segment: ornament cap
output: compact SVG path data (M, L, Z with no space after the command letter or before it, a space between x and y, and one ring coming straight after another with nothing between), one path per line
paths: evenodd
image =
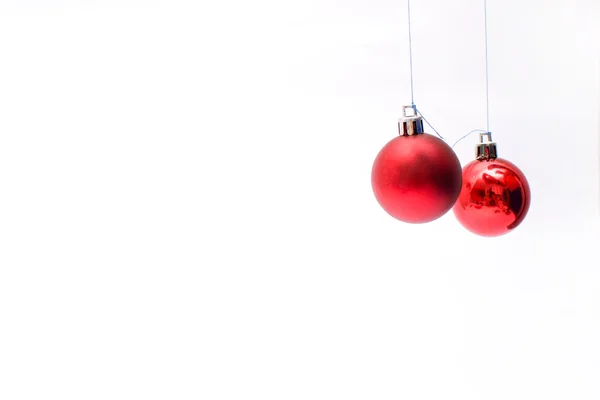
M494 142L492 140L491 132L487 132L483 133L480 133L480 143L476 147L476 160L495 160L497 157L497 144Z
M422 118L418 115L417 111L416 106L412 105L404 106L402 108L403 116L398 122L399 136L410 136L424 133L423 127L423 123Z

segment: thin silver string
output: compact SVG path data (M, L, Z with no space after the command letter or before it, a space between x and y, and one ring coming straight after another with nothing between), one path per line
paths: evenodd
M411 7L410 0L407 0L408 6L408 23L409 45L409 50L410 72L411 99L411 104L416 114L420 115L421 117L431 128L441 139L444 139L438 132L416 107L414 101L414 92L413 61L412 44L411 13Z
M489 72L488 49L488 36L487 13L487 0L484 0L484 14L485 36L485 68L486 90L486 104L487 126L487 131L490 132L490 122L489 99Z
M437 135L438 136L442 139L445 140L431 124L416 107L414 107L419 116L426 122Z
M480 133L486 133L490 132L489 90L489 68L488 45L488 34L487 11L487 0L483 0L484 2L484 24L485 32L484 36L485 40L485 71L486 111L486 115L487 129L486 131L478 129L473 130L460 138L452 145L452 149L461 141L472 134L477 132Z
M484 130L478 129L477 129L470 131L470 132L463 136L455 142L452 146L453 149L458 143L472 134L477 132L480 133L485 133L489 132Z
M410 0L408 0L408 23L409 45L409 50L410 70L410 74L411 96L411 103L414 107L414 91L413 70L413 66L412 43L411 20L411 13Z

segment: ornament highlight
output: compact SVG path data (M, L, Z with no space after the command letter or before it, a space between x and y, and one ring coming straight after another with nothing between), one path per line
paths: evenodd
M497 150L496 143L492 141L491 132L480 134L480 142L476 148L476 159L465 166L462 173L462 188L459 198L453 208L453 212L460 223L468 230L477 235L488 237L500 236L514 230L524 219L529 209L531 196L529 184L522 171L511 162L497 157Z
M403 222L416 224L434 221L449 211L461 192L462 174L460 162L451 147L444 141L432 135L424 133L422 118L418 116L415 106L403 106L403 118L399 122L399 136L388 142L381 150L374 161L371 178L373 191L378 202L389 215ZM406 112L412 110L411 115Z

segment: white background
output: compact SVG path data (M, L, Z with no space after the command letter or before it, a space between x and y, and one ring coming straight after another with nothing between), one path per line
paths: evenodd
M600 307L598 162L600 6L597 0L489 0L491 127L501 155L521 167L532 186L532 204L527 220L514 232L498 239L483 239L466 232L450 213L431 224L412 226L393 221L377 205L370 188L370 166L379 149L394 136L401 106L410 102L405 0L233 1L65 1L0 0L0 399L264 399L597 400L600 396ZM451 142L472 129L485 129L482 1L413 0L415 101L427 118ZM462 163L472 160L475 135L456 146Z

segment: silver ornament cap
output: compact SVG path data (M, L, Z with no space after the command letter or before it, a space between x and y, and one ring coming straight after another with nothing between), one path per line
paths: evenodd
M417 111L416 106L412 105L404 106L403 105L402 110L403 114L401 118L398 122L399 136L410 136L424 133L423 126L423 122L422 118L418 115Z
M480 133L480 143L476 147L476 160L495 160L497 157L497 144L494 142L492 140L491 132L487 132L483 133Z

